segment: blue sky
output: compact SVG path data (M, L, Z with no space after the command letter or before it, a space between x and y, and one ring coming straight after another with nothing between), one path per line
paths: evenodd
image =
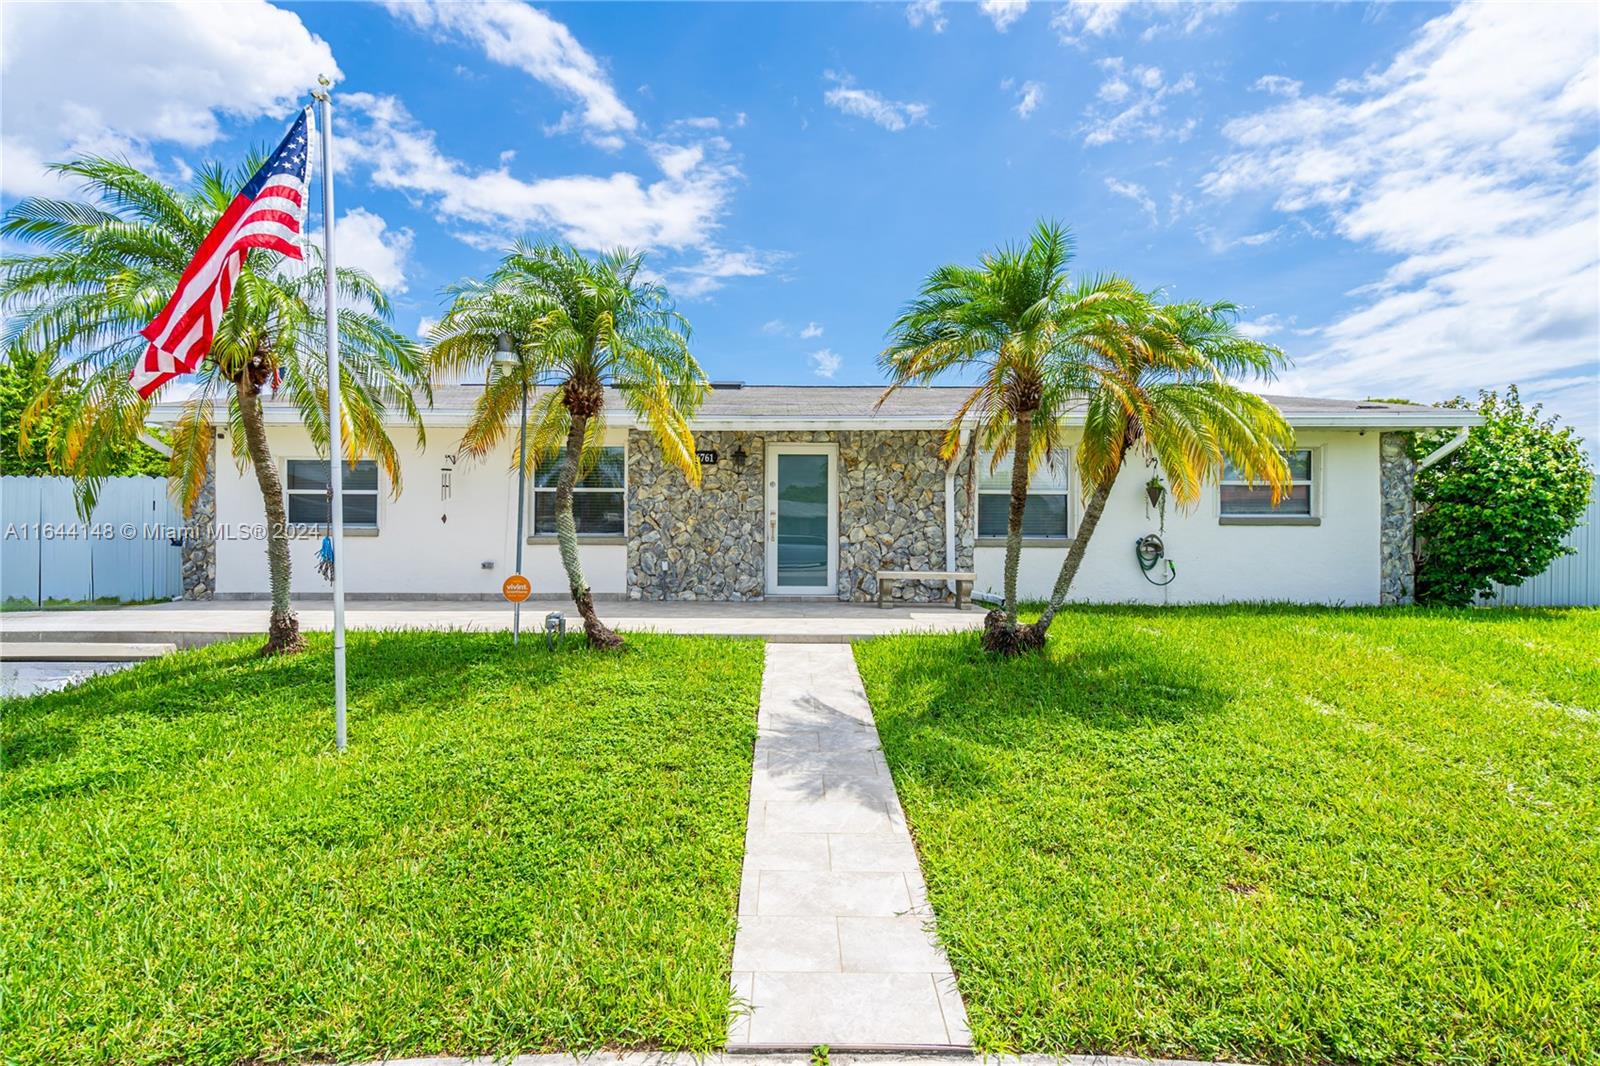
M4 198L53 190L36 165L75 150L118 151L178 181L194 163L274 141L317 72L337 72L340 234L345 253L389 285L408 331L439 313L441 285L486 270L505 241L518 236L643 247L695 326L696 352L711 376L759 382L873 383L884 329L930 268L1023 236L1038 217L1061 219L1076 233L1080 270L1120 272L1177 296L1236 301L1250 331L1283 346L1297 363L1278 391L1431 400L1515 381L1579 425L1592 444L1600 434L1600 82L1600 17L1592 5L998 3L461 5L242 4L105 7L96 18L41 4L5 8ZM70 52L84 74L65 84L51 65Z

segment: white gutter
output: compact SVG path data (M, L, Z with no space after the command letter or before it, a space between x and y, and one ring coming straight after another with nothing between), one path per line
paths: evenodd
M970 428L962 426L958 438L958 447L947 465L945 476L945 570L952 571L957 569L956 535L957 511L955 496L955 471L966 451L970 434ZM947 590L954 594L956 590L953 581L947 580Z
M1458 431L1455 437L1419 461L1417 465L1417 471L1425 470L1447 457L1466 443L1469 437L1470 429L1462 426Z

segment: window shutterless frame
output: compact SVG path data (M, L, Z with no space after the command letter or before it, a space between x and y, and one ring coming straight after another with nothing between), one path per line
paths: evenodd
M626 535L626 447L622 445L602 446L594 466L580 478L574 489L573 511L580 537L620 537ZM563 448L559 454L536 469L530 486L531 530L534 537L555 536L555 485L565 453Z
M1027 503L1024 514L1023 535L1026 540L1069 542L1073 533L1076 507L1073 500L1071 451L1065 449L1055 454L1049 465L1041 464L1030 477ZM991 471L991 455L980 451L976 456L976 506L974 514L979 541L992 542L1006 539L1009 518L1011 465L1009 457L1002 457L1000 464Z
M1314 523L1320 518L1322 491L1321 447L1291 448L1284 453L1290 469L1291 479L1287 493L1275 508L1271 503L1271 487L1260 481L1252 486L1229 463L1225 465L1217 490L1218 516L1222 521L1233 524L1264 523Z
M328 492L330 466L325 458L291 458L283 460L282 479L288 525L303 529L327 528L330 520ZM347 528L378 529L382 518L381 479L375 460L363 459L353 465L345 463L342 474L343 519Z

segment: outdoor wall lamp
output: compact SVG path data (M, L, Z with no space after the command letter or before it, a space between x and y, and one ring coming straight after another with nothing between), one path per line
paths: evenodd
M732 454L731 458L736 471L742 471L747 463L748 456L742 444L738 444Z

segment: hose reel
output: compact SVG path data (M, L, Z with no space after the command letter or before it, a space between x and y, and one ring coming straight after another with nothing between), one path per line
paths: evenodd
M1170 560L1165 558L1165 547L1162 539L1157 533L1151 533L1135 540L1135 555L1145 580L1154 586L1161 587L1172 583L1176 577L1176 567ZM1150 575L1164 560L1167 567L1167 575L1164 580L1156 580Z

